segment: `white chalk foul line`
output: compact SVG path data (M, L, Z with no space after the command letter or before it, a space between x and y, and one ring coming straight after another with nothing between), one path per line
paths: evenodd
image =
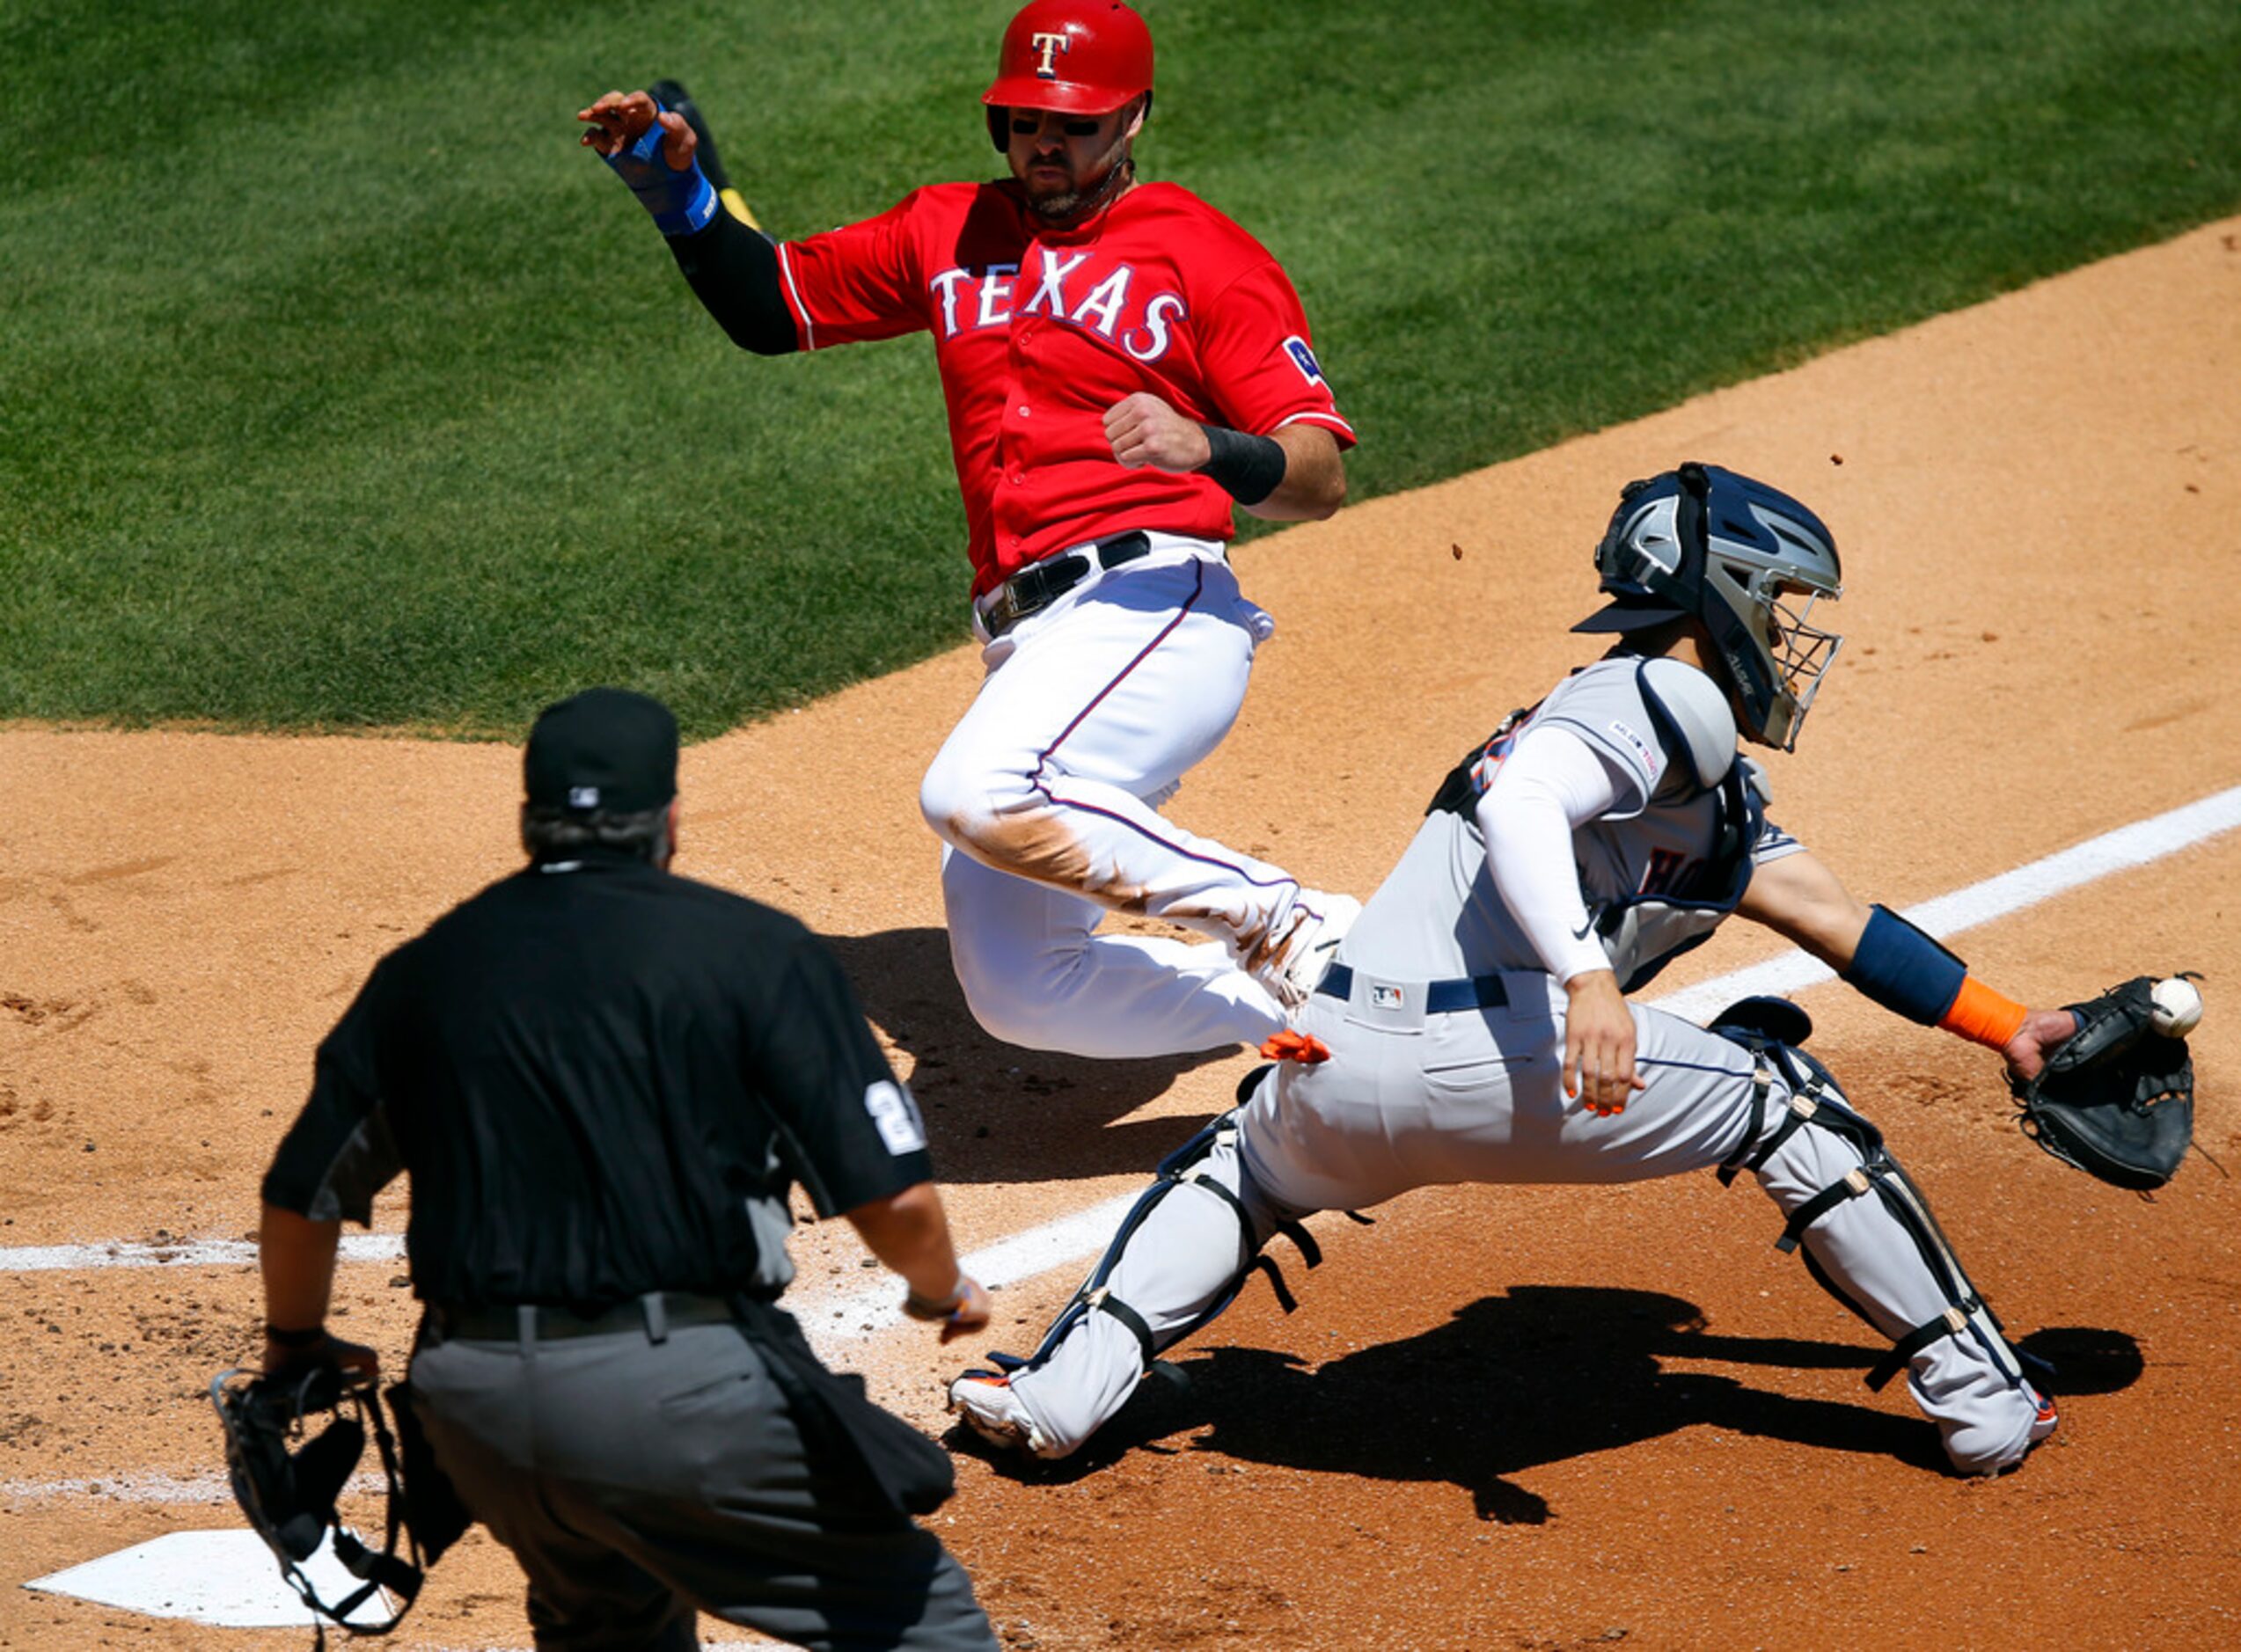
M2241 786L2117 830L2028 865L1908 909L1905 916L1933 936L1947 937L2024 910L2103 878L2148 865L2241 826ZM965 1269L991 1288L1014 1283L1097 1254L1137 1195L1131 1192L1007 1237L962 1258ZM171 1246L124 1244L0 1248L0 1270L210 1265L253 1261L256 1246L247 1241L201 1241ZM1650 1001L1653 1006L1694 1019L1710 1014L1739 996L1790 993L1834 978L1825 964L1795 950ZM903 1321L891 1285L880 1285L835 1297L803 1296L791 1305L814 1343L825 1352L863 1340ZM345 1235L341 1245L344 1260L395 1261L403 1256L401 1235Z
M255 1263L259 1250L254 1241L206 1239L172 1243L112 1243L0 1248L0 1273L117 1268L202 1267ZM340 1240L339 1256L348 1261L398 1261L406 1255L402 1234L345 1234Z
M1023 1231L959 1258L963 1271L992 1290L1099 1254L1141 1190L1118 1195L1063 1217ZM788 1305L822 1358L905 1321L893 1284L864 1288L840 1297L807 1297Z

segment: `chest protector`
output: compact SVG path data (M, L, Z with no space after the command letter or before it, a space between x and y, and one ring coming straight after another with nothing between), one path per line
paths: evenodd
M1764 781L1758 764L1737 754L1716 784L1707 786L1695 778L1696 759L1686 726L1645 683L1644 700L1676 762L1666 786L1645 806L1644 813L1687 807L1709 795L1714 803L1710 844L1675 881L1653 892L1600 898L1583 891L1584 900L1623 991L1633 992L1651 981L1672 960L1702 944L1739 904L1754 871L1753 849L1764 830ZM1472 748L1446 775L1425 810L1472 819L1498 766L1541 707L1513 710L1488 738Z

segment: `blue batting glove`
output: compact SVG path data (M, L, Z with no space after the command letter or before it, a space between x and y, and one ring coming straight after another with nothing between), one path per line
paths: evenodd
M691 234L705 227L719 208L718 197L696 161L684 172L671 168L662 153L666 133L657 119L638 140L604 158L651 214L663 234L672 237Z

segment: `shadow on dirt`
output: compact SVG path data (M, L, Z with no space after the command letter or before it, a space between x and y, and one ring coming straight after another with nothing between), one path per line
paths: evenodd
M868 1014L916 1063L910 1085L926 1118L940 1176L946 1182L1058 1181L1136 1173L1148 1181L1158 1161L1192 1135L1212 1113L1116 1126L1113 1122L1167 1093L1182 1075L1210 1064L1242 1058L1242 1047L1146 1060L1101 1060L1027 1050L992 1038L974 1021L954 977L944 930L916 927L862 936L821 936L842 963ZM1224 1084L1213 1097L1213 1107L1227 1107L1231 1090Z
M1864 1404L1792 1397L1714 1373L1666 1368L1672 1359L1779 1367L1866 1371L1882 1349L1803 1340L1710 1334L1694 1305L1660 1293L1609 1288L1521 1286L1461 1307L1447 1324L1417 1336L1344 1356L1310 1371L1296 1356L1263 1349L1219 1347L1158 1368L1126 1408L1080 1455L1058 1465L1002 1459L1000 1473L1039 1481L1072 1481L1137 1449L1170 1456L1198 1451L1251 1462L1390 1480L1453 1483L1472 1495L1480 1519L1533 1525L1551 1517L1546 1501L1508 1478L1527 1470L1701 1425L1828 1450L1883 1455L1937 1473L1951 1472L1932 1425ZM2062 1329L2024 1340L2035 1354L2059 1361L2074 1380L2055 1384L2057 1393L2099 1393L2123 1386L2139 1373L2137 1347L2121 1332ZM960 1429L952 1442L978 1449Z
M2128 1387L2142 1376L2145 1363L2136 1341L2125 1332L2097 1327L2047 1327L2018 1338L2015 1346L2054 1368L2046 1385L2054 1396L2106 1394Z

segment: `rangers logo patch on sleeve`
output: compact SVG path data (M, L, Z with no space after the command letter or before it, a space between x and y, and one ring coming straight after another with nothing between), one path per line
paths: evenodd
M1297 335L1290 335L1284 340L1283 348L1297 369L1312 386L1323 386L1327 381L1315 355L1304 339Z
M882 1080L869 1085L865 1095L865 1105L890 1154L897 1157L926 1149L926 1144L922 1121L908 1093L894 1082Z

